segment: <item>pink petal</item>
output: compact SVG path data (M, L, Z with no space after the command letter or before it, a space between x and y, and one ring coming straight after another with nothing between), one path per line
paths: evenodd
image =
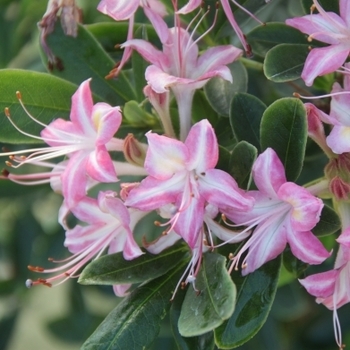
M202 2L202 0L189 0L186 5L184 5L181 9L176 12L179 14L186 14L191 12L200 6Z
M86 164L86 173L93 179L99 182L112 183L118 181L113 163L107 150L104 146L98 146L95 151L89 153Z
M181 236L180 236L172 230L172 231L165 235L163 235L159 236L156 240L150 243L147 243L146 247L147 251L148 251L153 254L158 254L164 250L174 245L177 241L181 239Z
M228 64L233 62L239 58L243 54L242 50L230 45L224 46L218 46L211 48L207 50L199 57L197 65L196 72L192 72L199 76L210 71L216 70Z
M254 199L248 195L245 194L243 190L239 189L234 179L228 174L223 171L216 169L206 170L205 174L200 177L198 181L200 194L205 198L207 202L218 207L223 212L235 210L248 211L254 206Z
M314 80L317 76L321 76L335 71L342 66L346 59L349 53L349 48L342 44L332 45L328 47L320 48L313 48L310 52L306 60L301 76L307 86L311 86Z
M337 154L341 154L346 152L350 152L350 127L344 126L339 126L335 125L326 139L327 145L331 148L333 152Z
M132 284L121 284L119 285L113 285L113 290L116 296L121 297L123 297L129 294L128 291Z
M117 197L117 193L113 191L100 191L98 195L97 201L99 207L102 212L110 214L112 216L121 223L122 226L129 226L130 222L130 215L128 210L122 201Z
M114 20L119 21L129 19L136 11L140 5L140 0L101 0L97 8L101 12L113 18Z
M156 3L154 0L154 5L157 5L158 8L163 6L164 11L160 11L157 14L154 10L144 6L144 10L145 14L150 21L158 36L160 40L164 45L168 39L169 35L169 31L168 27L166 23L162 18L166 13L165 7L162 3L158 1Z
M350 107L349 98L349 94L345 94L343 95L336 95L332 97L330 111L330 117L334 122L331 124L336 125L340 125L350 127L350 113L349 109ZM333 86L331 93L345 92L337 82Z
M322 298L326 298L330 296L334 293L335 283L339 275L339 271L335 270L330 270L330 271L319 273L309 276L304 279L299 279L299 282L305 287L309 294L313 295L313 296Z
M259 190L266 195L270 196L272 198L277 198L277 194L278 190L282 184L286 182L285 173L283 165L276 153L273 149L267 148L263 153L259 155L255 162L253 166L253 175L254 181Z
M300 260L307 263L312 264L320 264L331 255L324 247L320 241L310 231L302 232L298 231L294 231L289 227L287 231L287 239L294 257L295 256Z
M92 96L90 88L90 78L81 83L79 87L75 93L72 97L72 103L70 117L71 121L82 131L84 135L93 135L95 134L92 123L91 118L93 107L93 103Z
M105 103L98 103L94 105L92 113L92 120L95 129L97 133L96 141L96 145L104 145L110 141L119 128L122 120L122 116L119 107L112 107Z
M144 211L149 211L157 209L168 203L176 202L177 195L183 191L186 172L181 172L176 174L168 180L159 180L149 176L141 182L139 186L131 190L125 202L126 205Z
M289 203L292 207L290 215L291 224L294 230L299 231L308 231L315 227L315 225L319 222L320 216L323 206L323 202L318 198L312 195L309 191L302 187L290 182L287 182L281 186L278 191L278 197L285 202Z
M347 0L340 0L339 2L339 6L340 14L341 18L345 21L347 26L350 27L350 2Z
M184 210L180 213L178 218L174 227L174 231L182 237L187 243L192 250L195 247L197 242L199 233L202 228L203 224L204 210L204 200L201 198L198 199L193 197L192 196L190 205Z
M197 173L201 173L216 166L218 160L219 152L217 139L214 130L208 120L204 119L192 126L186 139L185 144L188 150L189 156L187 162L187 169L190 171L195 169Z
M162 17L166 16L167 14L166 6L160 1L158 0L147 0L147 4L152 12L157 14ZM143 8L146 9L146 7ZM152 23L153 25L153 22Z
M186 162L188 158L188 151L183 143L175 139L149 132L146 136L147 136L149 147L146 156L144 167L150 175L160 180L169 179L174 174L185 169Z
M64 120L59 118L50 123L47 127L42 130L40 134L41 136L48 145L52 147L59 146L65 146L70 144L74 144L75 141L83 138L84 136L81 129L75 124L73 122Z

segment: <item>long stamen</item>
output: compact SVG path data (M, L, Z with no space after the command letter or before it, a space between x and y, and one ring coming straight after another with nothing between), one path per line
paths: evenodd
M300 95L299 93L295 92L293 94L294 97L303 99L307 99L311 100L314 99L318 99L332 97L341 95L345 95L350 94L350 91L338 91L340 92L335 92L333 93L316 96L308 96Z
M264 25L266 24L260 20L252 13L241 5L236 1L235 0L231 0L234 4L244 12L247 14L259 23L259 24Z

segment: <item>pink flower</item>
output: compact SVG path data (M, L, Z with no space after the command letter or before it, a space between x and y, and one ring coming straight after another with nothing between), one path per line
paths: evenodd
M98 103L94 105L89 85L90 80L86 80L79 87L73 96L70 117L70 121L56 119L47 126L34 118L27 112L29 117L44 127L41 133L41 137L30 135L20 130L25 135L33 137L45 142L52 147L29 149L24 151L3 153L2 156L7 155L19 164L12 167L17 167L26 164L40 164L49 159L68 155L68 161L61 174L62 192L69 207L74 206L86 193L86 189L89 178L99 182L114 182L118 181L113 163L109 154L109 150L123 151L123 140L118 140L113 137L120 125L122 117L119 107L112 107L105 103ZM14 155L23 153L33 153L26 157L18 157ZM10 118L11 123L16 127Z
M145 161L145 168L149 175L139 186L131 189L124 204L144 211L159 210L163 211L166 205L167 212L171 218L166 225L170 226L165 232L176 231L193 249L197 244L199 235L202 229L205 213L205 208L209 204L221 211L229 210L249 210L253 204L253 199L245 194L237 185L233 178L223 171L214 168L218 160L218 146L215 134L213 129L207 120L202 120L192 127L184 143L177 140L151 133L147 134L149 145Z
M153 64L146 69L145 76L148 83L156 93L161 94L167 92L170 88L175 95L178 105L180 121L180 139L184 141L188 133L191 126L191 115L192 101L195 90L203 87L211 77L219 76L226 80L232 82L232 77L229 68L225 66L237 59L243 54L241 50L231 45L217 46L209 49L199 56L199 50L197 44L201 37L194 41L193 35L179 25L179 18L174 28L166 29L166 39L162 38L158 31L163 47L162 52L145 40L137 39L130 40L123 44L122 47L130 47L138 51L143 58Z
M328 309L333 310L333 321L336 341L340 349L342 349L341 329L337 313L337 309L350 301L350 293L349 289L350 281L350 226L336 239L340 244L335 264L334 269L329 271L315 274L300 280L299 281L306 289L310 294L316 297L316 302L324 304Z
M132 230L138 222L145 214L134 209L127 209L121 200L117 198L115 193L111 191L106 192L100 192L97 200L87 197L83 199L71 210L76 217L88 225L77 225L72 229L67 229L66 234L65 245L73 255L67 259L65 264L57 268L50 269L46 269L30 266L29 269L36 272L45 273L55 273L64 271L55 276L47 279L41 278L35 281L28 280L26 284L29 287L33 285L41 284L51 286L54 281L62 279L61 283L69 278L76 277L78 272L89 261L100 256L108 246L108 253L110 254L123 251L123 255L126 260L131 260L143 254L141 250L134 240ZM121 292L126 286L114 287L115 291Z
M350 4L348 0L339 0L340 16L332 12L326 12L320 5L317 0L313 0L314 6L320 14L313 14L301 17L286 20L287 24L300 30L300 31L309 35L309 40L315 39L331 45L323 48L313 48L307 58L301 76L307 86L311 86L315 78L335 71L341 67L348 57L350 50Z
M255 205L251 211L226 213L228 217L238 225L247 225L249 230L256 226L252 235L234 258L230 270L234 267L238 268L239 263L244 268L243 275L253 272L265 263L273 259L282 253L288 243L292 252L298 259L311 264L319 264L330 255L310 230L316 225L319 220L321 211L323 207L323 202L309 193L306 189L291 182L286 181L283 165L273 149L268 148L258 157L253 167L253 175L258 191L249 191L248 194L255 198ZM241 257L249 248L249 251L244 260L240 261Z

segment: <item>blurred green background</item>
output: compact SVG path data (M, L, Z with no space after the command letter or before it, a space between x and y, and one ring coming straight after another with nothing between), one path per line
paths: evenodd
M81 345L107 314L118 302L110 288L79 286L74 279L54 288L36 287L29 290L24 287L27 278L38 278L27 270L27 264L50 267L47 257L62 259L69 255L63 246L64 232L57 222L57 212L61 202L61 197L53 193L48 186L22 187L4 180L0 184L0 349L13 350L25 349L68 350L79 349ZM336 349L334 338L331 312L321 305L316 304L313 297L309 296L301 286L284 271L274 305L266 323L258 335L240 349L247 350L331 350ZM40 57L37 23L41 18L46 9L47 0L0 0L0 68L18 68L45 72L46 68ZM272 0L274 7L261 14L262 19L282 20L291 15L301 15L301 8L297 0ZM268 103L285 91L292 91L290 87L268 83L269 89L266 89L266 81L262 75L256 74L249 92L257 95ZM83 10L85 24L109 20L95 9L99 0L81 1L77 3ZM166 321L158 339L153 349L177 349L171 338L170 329ZM350 308L348 304L339 311L343 329L344 342L350 344ZM315 163L322 169L322 158L308 157L306 165L307 170L318 168ZM306 274L322 270L319 266L313 269L309 268ZM325 243L331 246L335 237L329 237ZM321 266L323 271L332 266L331 262L326 266ZM266 91L271 93L266 96Z

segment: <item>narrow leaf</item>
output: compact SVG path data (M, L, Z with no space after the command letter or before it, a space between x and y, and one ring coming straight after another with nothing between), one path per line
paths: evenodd
M230 105L233 97L236 92L245 92L247 89L247 84L248 80L247 76L247 72L244 66L241 62L237 61L227 66L230 68L233 79L233 84L221 78L217 77L211 79L205 86L204 90L210 104L215 111L220 115L228 117L229 115Z
M309 45L293 44L280 44L271 49L266 55L264 63L264 71L265 75L268 79L278 83L283 82L292 81L300 78L304 65L306 58L309 53Z
M240 141L235 147L232 152L230 161L229 172L236 181L240 188L248 189L250 185L251 179L251 172L255 159L256 161L258 151L254 146L244 141Z
M215 330L215 338L217 346L221 349L229 349L237 347L243 344L254 336L264 324L269 313L274 299L277 287L281 263L281 258L279 257L262 266L262 267L247 276L242 277L239 272L233 272L232 277L236 284L238 291L236 307L232 317Z
M237 140L240 141L244 140L255 146L258 149L260 149L260 124L262 116L266 108L266 106L261 100L254 96L246 93L236 93L233 98L230 108L230 121L233 132Z
M202 335L212 330L221 324L232 315L235 306L236 292L236 288L227 271L225 264L226 260L224 256L213 253L205 253L200 271L197 276L194 287L200 292L196 292L192 286L189 286L181 309L181 313L179 319L179 331L182 336L188 337Z
M48 124L55 119L59 118L68 119L69 117L71 105L71 97L77 89L77 86L69 82L47 74L21 70L10 69L0 70L0 127L1 131L0 136L0 142L11 143L40 143L41 141L24 135L17 131L10 123L3 111L5 107L9 108L12 120L22 130L28 133L38 136L43 127L30 119L21 106L16 96L16 91L20 91L24 105L32 115L43 123Z
M133 260L124 260L122 252L103 256L87 265L80 276L78 282L85 285L94 284L112 285L119 284L140 283L163 275L173 268L175 264L185 260L188 256L189 253L187 248L183 245L176 245L156 255L146 252L141 256Z
M261 147L264 150L269 147L273 148L277 153L285 168L287 179L294 182L298 177L301 171L304 159L307 137L307 127L306 112L303 104L299 99L291 98L283 98L276 101L267 108L262 117L260 133Z
M341 229L341 224L340 219L338 215L333 209L326 205L325 204L322 210L320 220L317 225L313 228L312 232L317 236L323 236L332 234Z
M117 80L105 79L105 77L113 68L115 63L89 31L82 26L78 27L78 34L76 38L65 35L60 25L57 24L53 33L48 36L48 44L55 56L59 58L63 66L63 69L54 68L52 73L57 76L78 84L87 79L92 77L91 88L94 94L103 100L113 105L118 105L125 101L136 99L134 91L129 80L122 71Z
M117 306L106 318L82 346L81 350L110 350L141 349L148 349L158 335L160 328L160 324L166 315L171 305L170 299L176 285L184 269L184 264L179 263L176 267L165 275L158 278L136 289Z

